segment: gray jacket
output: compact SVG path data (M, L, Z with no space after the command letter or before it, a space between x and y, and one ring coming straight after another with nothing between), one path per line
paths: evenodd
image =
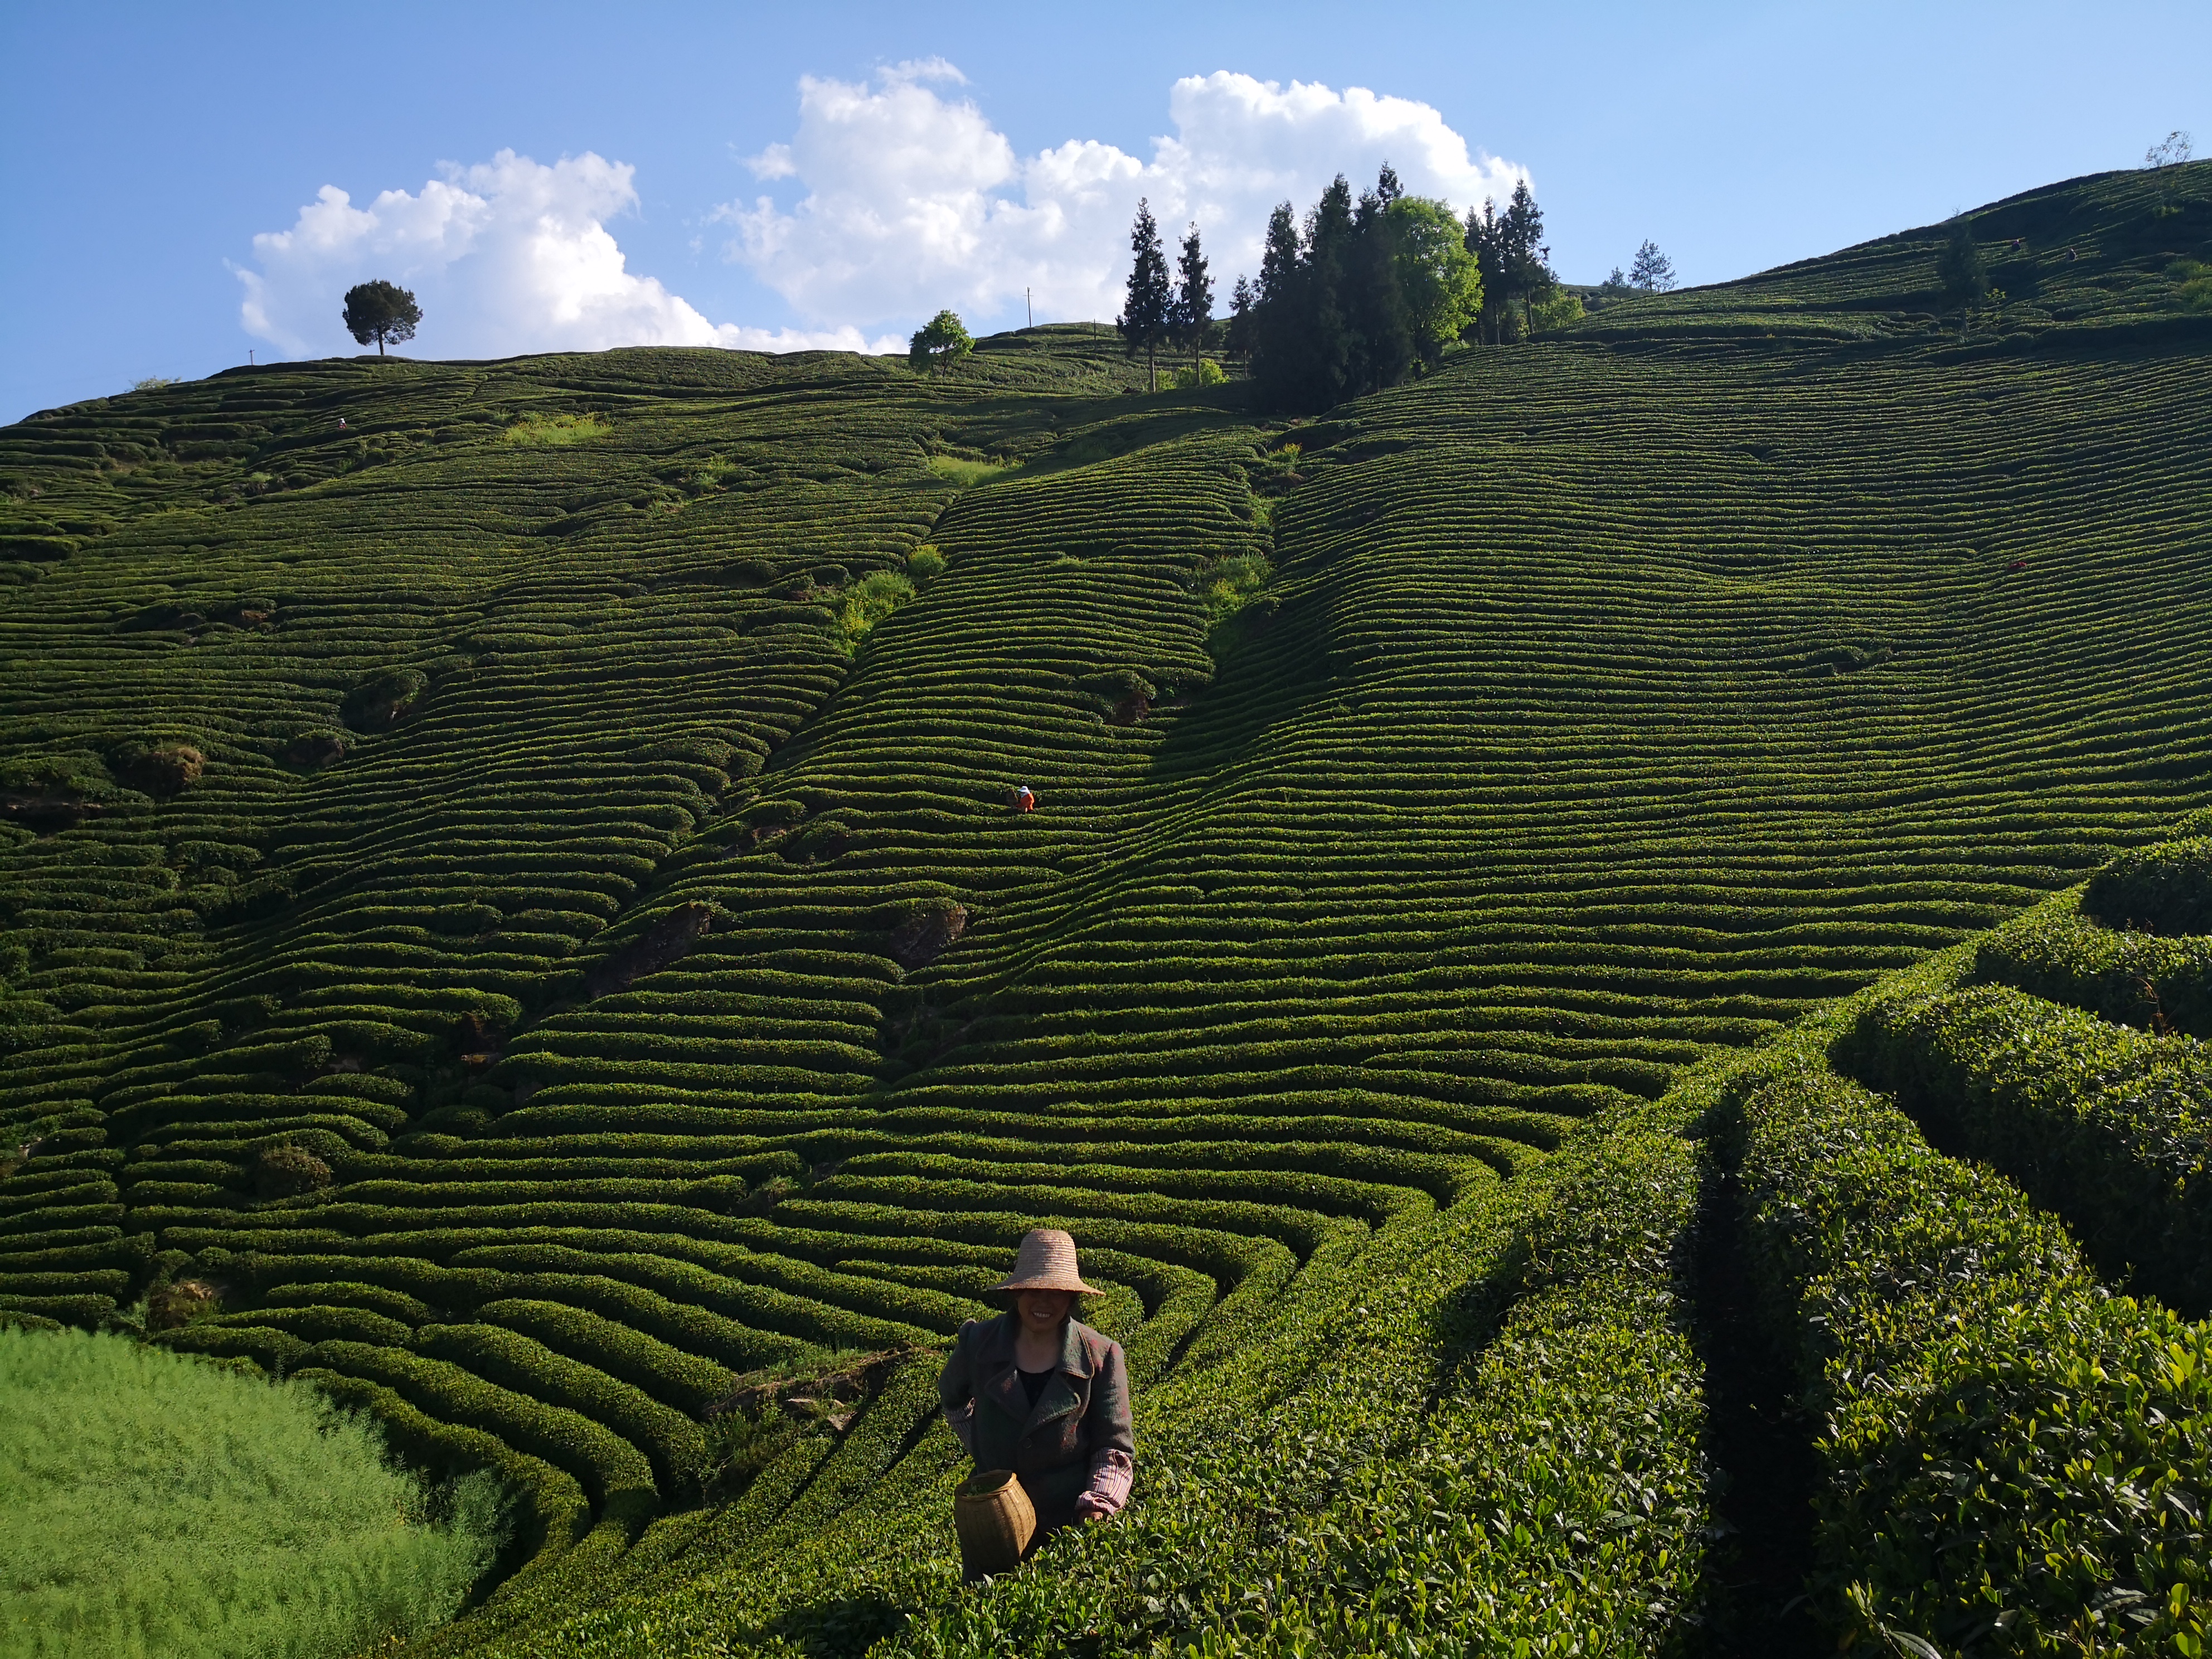
M1110 1513L1127 1498L1133 1455L1133 1439L1125 1358L1121 1346L1071 1317L1063 1328L1060 1364L1032 1408L1015 1361L1016 1315L964 1323L940 1378L939 1389L947 1419L981 1469L1013 1469L1036 1512L1040 1536L1073 1521L1076 1500L1086 1489L1098 1493Z

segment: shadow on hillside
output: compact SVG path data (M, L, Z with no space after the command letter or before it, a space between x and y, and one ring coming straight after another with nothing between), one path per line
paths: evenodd
M1267 590L1212 630L1206 643L1216 666L1212 682L1174 722L1153 755L1148 772L1153 781L1171 785L1208 777L1226 787L1239 763L1260 760L1276 750L1270 735L1304 722L1323 699L1343 689L1344 676L1332 636L1331 617L1342 591L1340 572L1324 565L1313 580L1285 581L1285 569L1298 562L1294 543L1284 539L1289 496L1277 501L1279 534L1274 551L1275 575Z

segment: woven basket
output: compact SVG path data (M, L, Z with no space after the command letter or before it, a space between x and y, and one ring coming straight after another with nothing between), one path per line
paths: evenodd
M994 1470L976 1473L957 1489L953 1518L961 1548L964 1574L970 1578L1012 1571L1018 1565L1036 1531L1036 1514L1027 1494L1012 1470Z

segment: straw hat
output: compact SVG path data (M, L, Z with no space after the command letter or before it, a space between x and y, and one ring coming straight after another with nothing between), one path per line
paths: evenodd
M992 1289L996 1291L1010 1292L1030 1290L1061 1291L1079 1294L1099 1294L1096 1288L1086 1284L1080 1276L1075 1243L1071 1235L1064 1231L1045 1229L1031 1231L1022 1239L1013 1272Z

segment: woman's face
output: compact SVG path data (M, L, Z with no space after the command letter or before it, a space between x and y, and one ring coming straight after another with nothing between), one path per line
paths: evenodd
M1067 1316L1073 1298L1072 1293L1062 1291L1029 1290L1018 1292L1017 1302L1020 1318L1024 1327L1030 1332L1041 1334L1055 1330Z

